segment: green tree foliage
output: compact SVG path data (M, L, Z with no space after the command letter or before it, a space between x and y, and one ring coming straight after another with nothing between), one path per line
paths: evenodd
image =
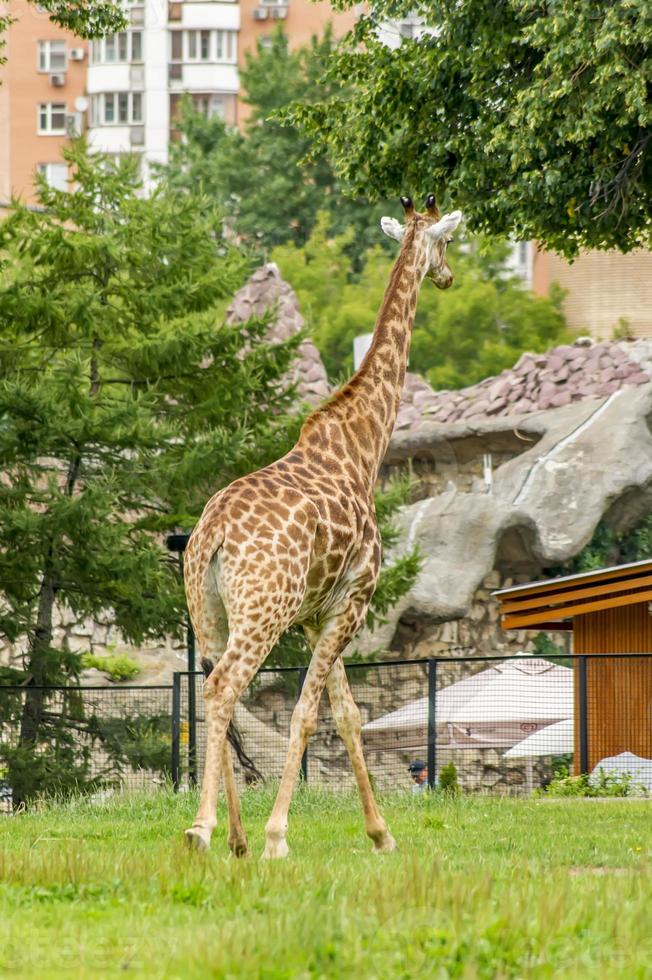
M649 0L578 0L543 3L538 0L444 2L440 0L377 0L343 45L331 54L327 88L318 103L298 103L288 118L314 140L317 153L327 148L337 174L355 189L371 196L437 190L463 210L473 231L541 241L545 246L572 256L580 247L630 249L651 242L652 214L652 111L649 94L652 77L652 16ZM418 39L404 39L393 49L378 39L379 23L417 13L431 29ZM352 7L354 0L341 0L340 7Z
M0 635L24 650L16 664L0 671L0 681L26 685L18 745L10 759L16 801L30 788L20 780L37 748L47 790L47 773L58 773L57 751L69 762L74 748L45 704L40 685L75 684L82 657L55 643L53 631L55 607L65 607L79 619L111 609L115 625L128 642L175 632L184 618L184 597L176 562L168 559L161 532L194 525L209 495L235 477L270 461L291 445L299 423L285 414L294 397L282 379L294 356L297 341L274 345L264 342L265 322L225 326L222 309L249 271L245 259L221 240L221 219L205 201L162 184L145 198L135 158L114 164L79 144L65 155L73 170L70 194L39 184L40 213L18 205L0 227L0 466ZM0 739L0 758L11 744ZM75 783L86 765L81 758Z
M435 388L457 388L474 383L512 365L524 350L542 351L569 338L560 306L560 296L536 297L505 270L506 245L474 239L451 247L449 257L456 281L451 289L443 293L426 281L421 290L414 330L409 368L424 375ZM354 336L372 330L389 276L392 260L378 245L362 255L360 274L351 277L347 248L352 232L331 236L328 216L322 213L306 246L284 245L273 250L271 256L296 292L312 338L319 348L330 376L335 378L352 370L352 348Z
M282 125L273 115L298 100L309 105L333 89L319 81L334 43L329 30L322 39L313 38L309 46L290 51L287 38L280 27L271 37L270 48L258 47L255 54L247 54L240 76L245 101L252 109L243 131L228 127L220 118L207 119L192 110L189 101L182 107L179 128L184 139L172 144L167 172L171 181L180 188L199 187L226 211L229 226L252 248L263 253L281 242L305 243L312 232L319 211L327 211L330 230L335 233L354 228L346 250L353 259L377 238L378 221L383 211L382 205L371 206L364 192L354 201L344 196L341 184L334 176L324 154L316 154L311 163L303 163L312 142L293 125Z
M605 567L650 559L652 555L652 514L646 514L630 531L620 533L603 521L599 522L589 543L572 559L563 565L549 570L553 576L593 571Z

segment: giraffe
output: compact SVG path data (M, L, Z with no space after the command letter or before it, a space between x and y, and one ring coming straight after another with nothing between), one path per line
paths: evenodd
M186 548L184 572L189 611L202 658L217 659L204 684L207 731L206 760L198 811L193 826L184 832L189 846L207 850L215 825L220 772L224 777L228 816L228 845L235 857L248 854L227 732L236 703L281 635L293 624L302 624L312 654L303 687L292 715L288 753L273 810L266 825L265 858L286 857L289 806L306 744L315 730L320 697L326 685L338 732L345 743L361 798L366 831L376 852L392 851L396 845L375 802L362 750L360 713L352 697L341 655L364 621L380 570L381 546L374 508L374 488L396 417L402 391L419 288L426 275L442 290L451 286L453 277L446 260L446 247L462 216L459 210L441 217L433 195L427 196L425 213L417 212L410 198L401 198L406 224L385 216L380 222L384 233L401 243L365 359L350 381L306 419L294 448L278 461L227 486L209 500Z

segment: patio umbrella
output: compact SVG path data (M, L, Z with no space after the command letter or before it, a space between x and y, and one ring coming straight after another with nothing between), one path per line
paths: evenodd
M516 744L503 754L505 758L528 758L566 754L574 751L574 723L572 718L568 718L540 729Z
M540 729L528 736L504 753L504 759L527 759L526 778L527 789L531 792L534 787L533 759L538 757L567 754L574 751L574 718L568 718Z
M528 735L557 721L573 716L573 673L570 669L540 658L520 657L491 663L486 669L436 692L435 708L438 744L453 748L510 747ZM420 748L427 744L428 698L423 697L364 725L363 730L365 741L370 747Z

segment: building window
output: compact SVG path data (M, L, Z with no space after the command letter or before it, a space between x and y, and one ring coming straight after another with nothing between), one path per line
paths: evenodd
M103 93L91 97L90 114L90 127L109 125L126 125L143 123L142 94L137 92L121 92L119 93Z
M216 61L221 62L231 63L236 61L236 35L235 31L219 30L216 33L217 46L216 51Z
M211 47L210 40L211 32L207 30L191 30L186 32L186 58L190 61L209 61L211 58Z
M66 103L40 103L38 109L38 133L41 135L66 135Z
M138 62L142 61L142 31L133 31L130 33L131 45L131 55L130 60L133 62Z
M64 163L46 163L37 165L38 172L44 176L49 186L56 190L67 191L68 187L68 166Z
M173 31L170 36L171 42L171 52L170 56L172 61L183 62L183 32L179 31Z
M175 62L200 62L237 63L237 32L229 30L195 30L183 31L175 30L170 32L170 61Z
M205 117L209 119L214 117L225 118L225 110L224 97L219 94L212 93L210 94L195 94L191 95L193 107Z
M102 39L94 40L90 48L90 61L92 65L137 62L142 61L142 31L136 30L110 35Z
M38 41L38 70L41 72L61 72L66 70L67 66L67 50L65 41Z

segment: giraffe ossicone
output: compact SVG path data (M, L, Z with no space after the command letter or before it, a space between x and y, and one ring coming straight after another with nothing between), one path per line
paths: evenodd
M313 655L292 717L288 753L275 804L266 826L265 857L286 857L289 806L306 744L315 730L320 697L326 686L339 734L345 743L362 801L366 831L378 853L394 850L396 845L375 802L363 754L360 713L352 697L341 654L363 624L380 572L381 547L374 506L374 489L395 421L403 386L419 289L425 276L445 290L454 279L446 259L446 247L462 216L459 210L441 217L433 195L428 195L425 213L417 212L410 198L401 198L406 218L404 225L392 218L382 218L383 231L401 243L374 329L371 345L357 373L336 393L308 417L292 450L276 462L227 486L209 500L191 536L185 555L185 582L189 610L200 654L216 663L205 683L207 746L199 809L192 827L185 832L187 842L198 849L207 850L215 827L220 774L224 775L229 824L228 845L236 857L248 853L227 734L235 704L281 635L293 624L302 624Z

